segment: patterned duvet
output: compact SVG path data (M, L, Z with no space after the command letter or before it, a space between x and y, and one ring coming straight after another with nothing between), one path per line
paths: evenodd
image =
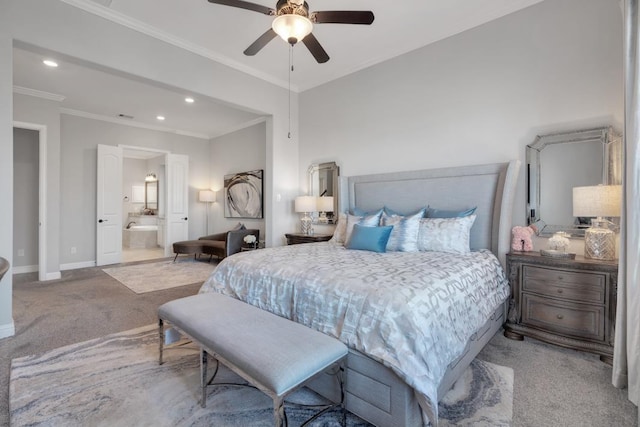
M467 341L509 295L508 282L497 258L488 250L475 251L463 256L438 252L396 252L378 253L346 249L341 245L325 242L271 248L236 254L223 260L202 287L200 292L216 291L228 295L326 333L389 367L418 393L419 400L429 406L436 401L437 388L449 364L461 354Z

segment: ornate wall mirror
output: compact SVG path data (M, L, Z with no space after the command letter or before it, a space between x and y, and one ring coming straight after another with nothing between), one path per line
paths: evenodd
M584 224L573 216L572 197L573 187L603 184L621 184L621 136L610 127L591 129L537 136L532 144L526 147L527 175L527 216L528 224L536 224L539 236L549 236L558 231L564 231L575 237L582 237L589 224Z
M156 210L158 209L158 203L159 185L158 181L149 181L145 183L145 209L149 209Z
M339 168L335 162L326 162L328 163L313 164L308 168L309 194L316 197L327 196L333 197L333 212L327 212L328 222L333 224L333 219L337 218L338 206L338 193L339 185L338 180L339 172Z

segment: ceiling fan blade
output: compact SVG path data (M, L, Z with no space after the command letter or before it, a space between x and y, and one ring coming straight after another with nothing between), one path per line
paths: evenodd
M302 41L317 61L319 63L326 63L330 58L327 53L312 33L309 33Z
M210 3L217 4L239 8L258 12L266 15L273 16L277 13L275 10L271 8L257 4L245 1L239 0L208 0Z
M277 35L274 30L270 28L245 50L244 54L248 56L252 56L256 54L272 40Z
M312 13L311 12L310 20L315 23L321 24L322 23L351 24L371 25L374 20L374 14L370 11L317 11Z

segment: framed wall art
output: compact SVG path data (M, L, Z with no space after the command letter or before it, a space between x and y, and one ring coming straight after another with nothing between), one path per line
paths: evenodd
M226 175L224 177L224 212L226 218L250 218L259 219L263 218L263 176L264 170L256 170Z

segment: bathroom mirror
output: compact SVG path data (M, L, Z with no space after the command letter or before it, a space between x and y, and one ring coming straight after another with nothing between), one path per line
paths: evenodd
M578 221L573 215L573 187L603 184L621 184L621 136L610 127L597 128L537 136L532 144L528 145L526 149L527 198L526 205L528 224L535 224L539 236L550 236L559 231L564 231L575 237L584 237L584 231L591 224Z
M313 164L308 168L309 191L309 195L317 197L324 196L329 196L333 197L333 212L327 212L328 223L333 223L333 219L338 210L338 184L339 168L335 162L326 162L328 163Z
M159 185L158 181L149 181L145 183L145 209L149 209L156 210L158 209L158 203Z

